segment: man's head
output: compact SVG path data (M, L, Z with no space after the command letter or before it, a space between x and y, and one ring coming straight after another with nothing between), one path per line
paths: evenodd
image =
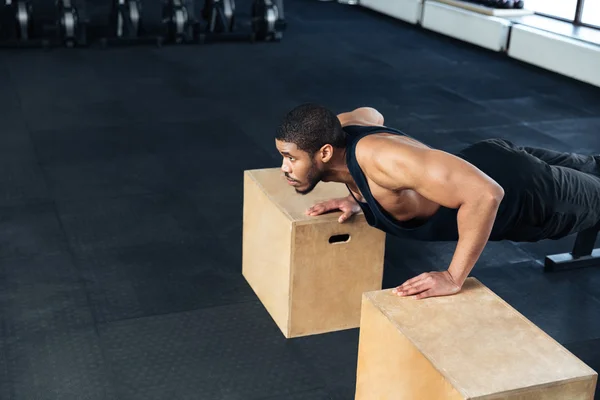
M276 146L283 157L282 169L291 185L295 187L296 192L303 194L310 193L322 178L328 164L331 160L335 149L345 147L346 140L344 131L336 114L321 106L314 104L303 104L293 109L287 113L277 131L276 138Z

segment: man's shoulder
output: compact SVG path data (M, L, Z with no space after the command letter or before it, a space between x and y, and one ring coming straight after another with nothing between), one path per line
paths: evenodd
M356 144L356 157L363 160L373 159L374 160L384 161L399 154L404 153L411 150L410 142L405 137L392 133L388 133L384 131L368 135L358 140Z
M355 155L358 162L366 176L373 180L377 180L377 177L381 174L392 168L400 151L399 146L395 141L390 141L388 137L377 134L373 134L360 139L356 145Z
M374 134L361 139L357 144L355 153L356 159L364 173L369 179L385 187L391 188L401 186L402 177L407 168L411 168L414 163L413 160L421 156L424 148L411 142L406 138L398 135ZM394 185L390 186L393 181Z

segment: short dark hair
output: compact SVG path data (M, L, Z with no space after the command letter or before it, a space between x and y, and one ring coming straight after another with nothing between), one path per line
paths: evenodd
M337 148L345 147L346 143L346 137L339 120L336 114L330 110L322 106L311 103L307 103L296 107L287 113L277 130L276 139L282 141L295 144L301 150L313 155L324 145L329 144Z

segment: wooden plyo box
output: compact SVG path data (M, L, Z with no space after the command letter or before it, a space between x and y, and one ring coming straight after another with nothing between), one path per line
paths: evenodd
M368 225L362 212L343 223L338 222L341 211L317 216L306 216L305 211L316 203L327 199L345 197L350 194L344 184L320 182L310 195L297 194L289 185L278 167L244 171L243 237L243 275L286 338L310 335L359 327L362 293L381 289L383 273L385 234Z
M469 278L458 295L417 300L412 297L401 298L386 290L365 293L363 297L357 369L356 400L444 400L448 399L593 400L598 374L581 361L474 278Z

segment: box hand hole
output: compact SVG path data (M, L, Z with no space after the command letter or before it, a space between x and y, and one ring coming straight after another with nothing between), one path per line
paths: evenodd
M345 243L349 241L350 239L350 235L348 234L340 234L336 235L332 235L329 239L329 243L332 244Z

